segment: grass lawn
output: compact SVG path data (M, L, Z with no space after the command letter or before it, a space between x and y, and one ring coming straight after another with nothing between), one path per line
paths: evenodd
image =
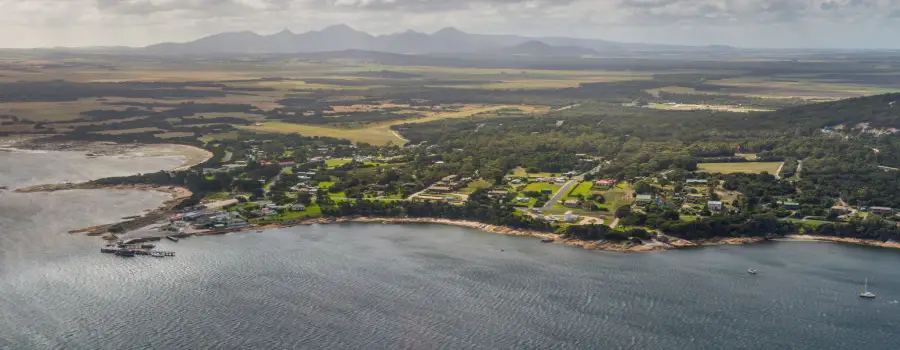
M578 195L586 196L591 193L591 189L593 185L591 181L586 181L588 182L583 182L576 186L563 198L564 200L571 199L577 199Z
M781 162L740 162L738 163L704 163L698 164L699 170L704 172L728 174L733 173L745 173L758 174L764 172L774 175L781 165Z
M492 187L490 183L482 179L478 179L471 182L466 186L468 187L463 188L460 192L464 194L470 194L474 192L478 189L488 189Z
M336 183L334 182L328 182L324 181L318 183L318 188L327 189L331 187Z
M329 168L333 168L347 164L353 161L351 160L353 159L346 158L342 158L340 159L330 159L326 160L326 166Z
M333 200L342 200L346 199L346 193L342 191L342 192L333 193L329 192L328 191L328 196Z
M546 183L540 183L534 182L536 183L530 183L526 186L524 190L525 192L529 191L533 191L540 192L545 189L549 189L556 193L561 187L561 185L552 184Z
M528 173L526 169L524 168L519 167L514 169L513 170L513 175L517 177L527 177L534 178L547 177L551 177L554 175L551 173Z
M305 211L301 212L286 212L273 216L251 220L251 223L259 225L286 222L313 217L317 217L321 215L321 209L317 204L312 204L307 206Z

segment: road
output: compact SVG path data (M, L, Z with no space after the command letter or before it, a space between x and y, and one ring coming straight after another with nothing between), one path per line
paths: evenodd
M785 164L785 162L781 162L781 163L778 169L777 170L775 175L777 179L782 179L781 172Z
M553 205L557 203L560 199L570 191L573 185L577 184L583 176L579 176L565 183L554 195L550 200L548 200L542 208L543 210L547 210L551 209Z
M583 181L585 175L590 174L595 174L599 171L602 166L601 164L592 169L586 173L574 177L569 181L564 184L554 195L551 199L547 201L541 209L543 210L547 210L551 209L553 205L557 203L562 197L570 192L573 185L575 185Z

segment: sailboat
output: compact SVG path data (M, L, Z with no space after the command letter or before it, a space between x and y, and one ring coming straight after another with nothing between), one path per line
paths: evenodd
M867 288L867 278L865 281L864 287L864 291L858 295L860 296L858 297L865 298L874 298L877 296L873 293L868 291Z
M748 268L748 273L752 275L756 275L757 274L757 270L755 270L751 268L749 270Z

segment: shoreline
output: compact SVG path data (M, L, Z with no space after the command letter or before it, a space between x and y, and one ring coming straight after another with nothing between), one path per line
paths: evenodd
M5 139L10 143L4 146L4 149L24 151L36 151L83 152L89 157L123 157L142 158L165 157L179 157L182 163L178 166L162 170L173 171L183 171L205 162L213 157L212 153L207 150L198 147L180 144L168 144L164 143L156 144L128 144L100 141L55 141L43 143L38 142L53 135L42 135L32 137L10 138Z
M185 187L173 186L141 185L123 185L107 186L90 183L79 183L77 184L56 184L38 185L14 190L18 193L26 193L49 192L73 190L120 190L143 191L156 191L170 194L171 198L163 202L160 206L145 213L126 220L70 230L69 234L81 233L90 236L102 236L106 239L110 238L110 229L117 228L125 232L153 224L167 217L177 205L187 198L191 197L193 193Z
M228 233L288 228L313 225L323 225L349 223L367 223L388 225L403 224L433 224L453 226L468 228L490 233L513 236L528 237L551 241L543 243L557 243L592 250L624 253L641 252L657 252L696 247L720 245L738 245L758 243L765 241L765 238L716 238L707 240L691 241L670 237L671 242L665 243L654 240L640 245L629 242L590 241L566 238L559 234L487 224L474 221L437 218L410 218L364 217L326 218L322 217L289 223L247 227L238 229L230 229L214 231L199 232L193 235L200 236L219 235Z

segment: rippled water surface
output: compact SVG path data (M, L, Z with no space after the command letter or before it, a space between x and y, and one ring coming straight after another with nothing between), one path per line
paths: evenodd
M823 243L779 243L745 246L725 246L649 254L602 253L448 226L355 224L303 227L160 242L164 249L177 251L178 257L162 259L145 258L122 259L98 253L98 239L64 234L67 229L110 221L158 205L165 196L146 192L69 191L50 194L0 196L0 348L122 349L127 348L189 349L218 348L461 349L898 349L900 344L900 251ZM865 277L878 298L864 301L856 296ZM760 271L756 277L745 273L750 266Z

